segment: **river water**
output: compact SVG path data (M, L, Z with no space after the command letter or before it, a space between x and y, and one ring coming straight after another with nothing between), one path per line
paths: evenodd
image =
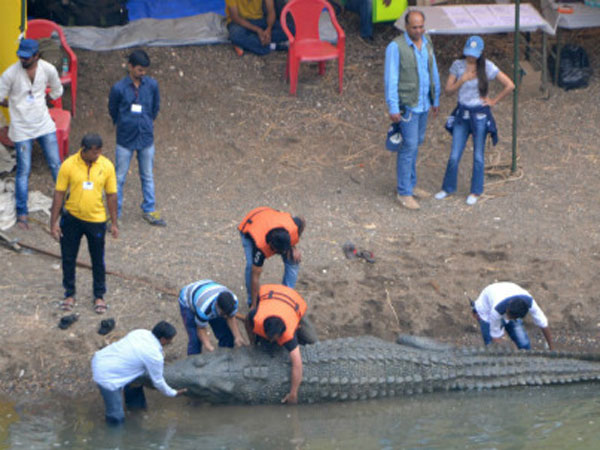
M99 394L78 402L57 400L30 407L19 407L0 400L0 449L29 449L73 448L80 449L377 449L451 449L458 448L483 449L600 449L600 396L598 383L572 386L517 388L493 391L432 394L373 401L315 405L220 407L195 404L187 398L168 399L153 391L147 393L150 410L128 413L126 425L116 429L108 427L103 423L103 406Z

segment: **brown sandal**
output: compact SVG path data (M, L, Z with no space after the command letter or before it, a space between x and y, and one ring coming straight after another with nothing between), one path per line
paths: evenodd
M94 309L95 313L100 314L104 314L107 310L109 305L105 303L103 299L99 298L94 301Z
M76 300L72 297L67 297L61 302L59 306L61 310L66 311L72 311L75 306L76 302Z

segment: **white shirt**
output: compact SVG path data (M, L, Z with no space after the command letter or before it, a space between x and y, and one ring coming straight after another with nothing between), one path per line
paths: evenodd
M19 142L39 137L56 131L55 125L49 113L46 103L46 87L50 86L50 97L54 100L62 96L63 88L57 70L53 65L39 58L33 83L25 70L21 65L20 61L10 66L0 77L0 101L8 97L10 118L9 138L14 142Z
M548 325L548 320L529 292L512 282L499 282L487 286L481 293L475 303L475 307L480 318L490 324L490 334L492 338L499 338L503 336L504 332L502 325L502 319L506 320L506 314L500 314L496 308L500 303L512 297L519 296L531 298L531 306L529 310L535 324L541 328L546 328Z
M478 79L476 78L468 81L461 85L458 92L458 102L468 107L475 107L483 105L483 101L479 94ZM450 74L454 75L458 79L460 79L466 70L467 64L465 59L460 59L454 61L449 70ZM500 71L496 65L488 59L486 59L486 75L489 80L494 80Z
M96 383L109 390L117 390L139 377L147 373L151 379L155 387L165 395L171 397L176 396L177 391L168 386L163 376L164 358L161 342L149 330L139 329L130 332L122 339L96 352L92 359L92 365L93 379Z

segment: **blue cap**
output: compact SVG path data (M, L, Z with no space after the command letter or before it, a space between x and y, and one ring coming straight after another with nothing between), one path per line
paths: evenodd
M387 133L386 144L386 149L390 151L395 151L393 152L399 151L402 145L403 140L401 132L401 127L399 122L395 123L392 123L389 128Z
M463 52L464 56L470 56L476 58L480 57L484 49L484 43L483 39L479 36L475 35L468 38L465 45Z
M17 51L17 57L22 58L28 59L30 58L39 51L39 45L37 41L32 39L21 39L19 47Z

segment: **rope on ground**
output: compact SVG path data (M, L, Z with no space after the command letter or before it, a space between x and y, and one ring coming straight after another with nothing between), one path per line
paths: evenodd
M386 295L386 300L392 312L396 322L398 331L402 330L401 329L400 322L397 314L392 304L389 292L387 288L385 289Z

